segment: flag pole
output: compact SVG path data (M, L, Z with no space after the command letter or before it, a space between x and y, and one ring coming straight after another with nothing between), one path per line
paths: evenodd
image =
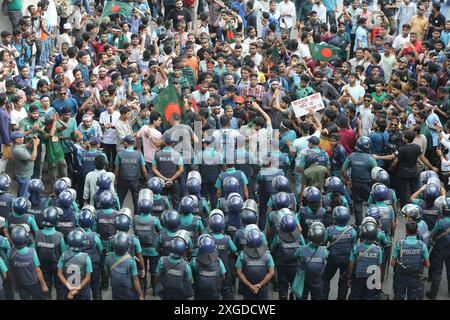
M106 0L105 0L103 8L102 15L101 14L102 18L104 16L104 12L108 1Z

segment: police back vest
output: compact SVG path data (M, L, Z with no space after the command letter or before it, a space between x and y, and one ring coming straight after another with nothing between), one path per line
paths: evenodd
M76 226L76 218L74 210L72 207L70 207L66 209L70 211L67 213L65 213L61 216L60 216L56 225L56 230L62 233L64 236L66 238L70 231L74 229Z
M444 256L448 256L450 253L450 232L446 232L448 233L444 236L437 235L437 237L441 237L435 241L434 250L444 253ZM447 231L450 227L450 222L445 219L439 219L440 226L443 230L441 234Z
M12 205L14 197L13 195L7 192L0 194L0 217L2 217L8 220L10 215L12 211Z
M32 204L29 210L28 209L28 213L33 215L37 224L39 229L43 229L44 226L42 224L42 216L45 209L45 207L46 199L42 198L41 198L39 203L35 205Z
M207 155L206 156L204 151L202 154L202 160L203 160L201 164L199 164L199 170L202 180L202 184L209 182L215 183L215 181L219 175L220 173L220 167L217 162L218 162L218 160L217 156L213 157Z
M351 174L351 180L355 182L365 183L369 183L372 181L371 176L371 168L369 164L370 155L365 153L356 152L351 154L350 154L349 158L350 162Z
M328 160L328 156L326 152L322 149L320 149L320 151L316 153L318 153L318 157L317 157L319 165L327 167L329 165Z
M16 215L12 213L11 213L8 219L8 230L11 234L12 229L16 226L18 225L25 224L29 225L31 227L28 223L28 219L32 216L29 214Z
M338 262L347 263L349 262L349 257L352 249L353 241L352 233L353 229L352 227L348 227L342 230L338 230L336 226L332 226L328 228L328 233L330 245L328 248L329 252L329 257L334 260Z
M271 195L276 194L276 191L272 183L273 180L278 176L284 176L283 170L279 169L278 168L275 172L271 172L267 170L262 169L260 173L260 177L262 181L260 182L259 195L260 199L269 199Z
M306 238L309 228L313 222L322 222L323 217L325 213L325 209L321 206L315 214L309 207L302 207L300 210L301 214L301 218L300 222L302 229L302 233Z
M36 250L40 261L43 262L43 261L47 262L56 263L58 262L61 255L60 248L61 241L63 237L62 233L57 231L52 235L45 235L41 229L36 232L36 238L35 242L36 246Z
M392 216L391 213L393 209L392 206L377 206L379 209L381 215L380 218L381 229L385 232L387 236L391 236L391 229L393 222Z
M83 243L83 247L82 247L81 251L86 253L90 256L92 264L98 264L100 261L100 254L97 248L96 241L96 233L92 232L86 232L86 237Z
M154 199L153 204L152 210L152 214L158 217L159 218L161 218L162 212L167 209L168 209L167 204L167 196L161 196L161 198L159 199Z
M128 252L132 257L136 257L137 251L136 242L135 244L135 239L137 239L134 235L130 235L131 242L129 247Z
M372 244L367 248L360 243L355 246L357 246L356 255L356 259L355 263L356 265L355 270L355 274L356 278L368 278L373 272L370 268L378 265L379 258L382 253L382 251L378 245Z
M167 177L171 177L175 175L175 174L178 170L178 166L179 160L181 156L179 153L173 150L168 150L164 149L157 152L156 151L155 157L157 164L158 169L163 176Z
M27 252L26 254L22 254L18 253L16 249L12 248L12 254L9 260L9 264L10 268L14 275L14 278L18 286L29 286L38 284L39 281L35 269L33 255L35 251L33 248L26 248Z
M227 270L229 269L229 263L228 265L229 259L228 254L230 246L229 243L231 239L232 238L228 235L224 235L221 239L217 238L213 235L214 240L217 251L218 249L219 258L223 261L224 265Z
M81 163L83 170L83 175L87 175L90 171L91 172L95 170L95 160L96 156L100 155L104 155L104 153L100 151L96 150L94 151L88 151L84 153L81 159Z
M96 211L97 219L97 232L103 241L107 240L116 233L116 231L114 223L115 217L117 216L118 212L114 210L113 209L111 213L105 213L105 209L101 209ZM109 210L111 209L106 209Z
M142 156L140 152L132 150L132 152L124 150L118 152L119 164L120 162L119 169L119 179L126 181L139 181L141 177L141 158Z
M334 208L332 204L332 193L327 193L329 194L325 194L322 198L322 207L325 208L326 212L331 214ZM335 206L343 205L343 196L339 195L339 204L335 204Z
M203 295L209 294L216 294L221 291L222 283L222 276L220 272L220 259L218 259L211 265L207 265L200 263L197 259L197 270L195 270L193 275L195 286L195 291Z
M111 269L112 265L116 262L114 258L116 254L112 253L109 253L105 261L109 271L111 282L111 286L114 291L124 290L125 292L133 290L133 280L131 274L131 266L130 262L133 258L129 254L128 258L123 261L115 266L114 269Z
M257 258L252 258L245 253L245 250L243 253L243 266L242 271L251 284L257 284L261 282L267 274L269 269L268 264L268 256L266 251L261 257Z
M171 236L166 232L168 231L164 231L160 233L161 249L162 251L161 256L169 256L170 254L170 243L173 238L173 236Z
M407 243L404 239L398 242L399 249L400 247L397 259L399 263L396 264L395 272L401 274L409 274L414 273L418 274L422 273L423 269L423 262L422 258L423 250L423 242L419 240L416 241L416 243L412 244Z
M297 266L297 258L295 254L297 250L300 246L300 239L298 238L290 242L285 241L280 237L278 237L279 243L278 247L273 253L274 258L276 266L286 267L293 266Z
M70 278L72 278L74 282L70 284L76 285L80 285L76 283L79 281L81 282L85 277L86 273L87 259L89 255L87 253L69 250L63 254L63 272L66 279L70 282Z
M325 267L326 261L325 253L326 253L326 246L321 246L312 251L310 246L303 246L300 250L300 267L307 275L314 276L321 276Z
M427 223L429 230L433 229L440 216L441 212L440 208L439 208L433 204L431 205L427 205L425 201L421 200L420 199L419 205L421 206L422 210L422 219Z
M244 196L243 191L244 182L242 176L242 172L237 170L236 170L233 172L232 172L227 171L220 173L219 178L220 176L220 180L222 183L222 197L227 200L229 193L224 192L223 188L223 184L224 180L228 177L235 177L239 182L239 188L238 192L242 198Z
M143 247L148 247L155 246L157 237L157 234L155 226L155 217L151 216L148 221L143 221L142 216L136 216L133 227L134 233L138 238L140 242Z
M335 150L333 150L331 158L331 166L330 170L332 174L336 173L340 174L341 169L346 157L346 152L344 147L340 144L338 144Z
M201 218L197 216L193 216L192 221L190 224L186 225L180 225L180 229L188 231L191 239L195 247L196 246L197 246L198 233L197 228L198 220Z
M236 232L241 226L240 213L238 212L228 212L228 213L225 218L225 233L231 237L233 237Z
M163 257L162 264L162 269L160 279L162 285L164 289L164 292L172 296L172 295L183 297L188 296L192 296L192 287L188 279L185 274L185 269L187 264L189 263L182 259L181 259L174 265L169 259L169 257Z

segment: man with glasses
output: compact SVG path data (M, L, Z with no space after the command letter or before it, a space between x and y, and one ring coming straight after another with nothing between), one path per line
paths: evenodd
M67 98L67 91L65 87L61 86L56 86L58 87L55 87L56 98L53 102L52 106L61 116L62 107L67 106L71 108L71 116L75 116L78 110L78 104L76 100L72 98L71 97Z

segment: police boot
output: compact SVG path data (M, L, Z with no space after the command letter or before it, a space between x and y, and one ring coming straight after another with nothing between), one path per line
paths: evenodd
M430 289L430 291L427 291L426 294L425 294L428 299L432 300L436 300L436 298L439 288L439 283L432 283Z

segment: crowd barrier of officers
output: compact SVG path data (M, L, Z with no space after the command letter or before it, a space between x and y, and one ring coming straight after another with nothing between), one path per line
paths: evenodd
M444 260L449 266L450 238L450 198L441 195L441 183L433 171L422 173L423 184L416 200L399 210L406 218L406 238L392 244L397 222L395 192L387 187L389 176L383 169L377 168L371 172L374 183L362 223L358 226L350 224L348 193L339 177L327 178L324 195L316 187L306 187L301 205L297 203L286 176L277 176L271 181L266 221L259 221L258 204L252 198L244 201L240 182L234 175L223 177L222 192L216 208L209 210L207 201L201 197L201 176L195 171L189 174L186 185L189 196L182 197L178 210L172 209L168 196L162 195L164 181L157 177L150 178L147 189L140 190L137 215L133 216L128 208L120 209L116 196L111 190L111 180L107 174L98 176L94 206L88 205L79 210L69 178L61 178L54 184L54 192L47 198L41 197L44 187L39 179L31 180L29 186L30 198L16 198L7 191L12 180L5 174L0 175L0 235L0 299L43 299L102 299L102 291L112 287L112 299L144 299L148 288L162 299L233 299L240 293L245 300L269 300L269 281L281 299L328 299L331 280L339 269L338 299L385 299L381 285L390 265L394 267L394 298L422 299L424 295L424 267L430 267L431 290L426 294L433 299L437 296Z

